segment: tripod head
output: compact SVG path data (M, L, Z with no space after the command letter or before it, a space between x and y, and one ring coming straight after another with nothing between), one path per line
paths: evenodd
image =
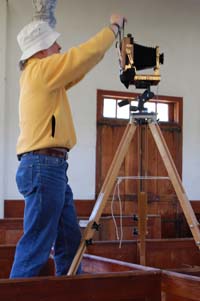
M130 106L130 112L138 112L138 114L145 113L147 113L147 108L144 107L144 105L146 102L154 97L154 93L150 90L150 86L148 86L148 87L142 94L138 96L135 100L138 101L138 105L137 106L133 106L131 105L129 100L124 100L118 103L119 107L122 107L129 104Z
M150 85L140 96L139 95L137 99L138 101L138 106L130 106L130 112L134 112L138 111L140 113L147 112L147 108L144 107L144 104L149 100L154 97L154 93L150 91Z

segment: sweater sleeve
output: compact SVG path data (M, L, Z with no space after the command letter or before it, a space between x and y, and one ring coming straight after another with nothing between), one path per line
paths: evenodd
M56 54L52 55L40 60L40 71L45 82L50 90L52 90L63 87L67 88L72 86L73 84L77 82L97 64L103 57L105 53L111 46L115 40L115 36L112 30L108 27L106 27L93 37L86 42L76 47L71 48L70 50L62 54Z
M76 79L76 80L73 81L68 83L65 87L65 90L69 90L71 88L79 82L84 78L84 75L82 76L81 77Z

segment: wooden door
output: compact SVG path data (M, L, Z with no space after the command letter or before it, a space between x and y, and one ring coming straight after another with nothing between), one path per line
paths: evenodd
M96 195L98 195L124 131L129 119L111 118L105 118L103 114L103 99L134 99L138 94L110 91L98 90L97 95L97 134L96 157ZM129 148L128 152L120 169L119 176L123 177L132 176L137 176L142 173L153 177L158 176L167 177L167 173L161 158L149 129L145 130L145 126L140 126L140 134L138 127ZM164 96L159 96L153 101L169 103L168 114L168 122L159 122L159 125L174 161L180 176L182 176L182 98ZM170 234L170 218L174 219L172 223L173 230L176 223L177 213L180 209L173 187L170 181L166 179L162 180L154 179L145 181L145 190L147 193L150 213L164 215L168 222L166 231ZM124 201L131 201L137 200L138 186L138 180L123 180L120 184L120 198ZM162 201L164 205L160 205ZM142 142L142 149L140 146ZM138 161L140 157L141 162ZM111 194L110 199L113 198Z

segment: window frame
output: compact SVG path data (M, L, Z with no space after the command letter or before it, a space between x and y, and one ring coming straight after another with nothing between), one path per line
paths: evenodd
M128 119L113 118L105 117L103 115L103 99L105 98L116 99L116 101L119 99L123 100L124 99L131 98L129 99L134 99L140 95L142 94L140 93L125 92L109 90L104 90L98 89L97 92L97 122L101 122L111 124L109 123L115 124L122 125L126 124ZM159 123L164 125L171 124L175 124L181 127L182 127L183 119L183 101L182 97L168 96L158 95L156 95L148 102L165 103L169 104L169 121L160 121Z

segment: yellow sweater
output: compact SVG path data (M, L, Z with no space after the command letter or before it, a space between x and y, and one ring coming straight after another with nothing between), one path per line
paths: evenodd
M71 48L68 52L61 54L54 54L43 59L32 58L28 61L25 69L22 73L20 80L20 94L19 107L20 133L17 144L17 155L34 150L50 147L62 147L70 149L76 144L76 136L70 108L67 97L66 91L84 77L84 75L88 72L102 59L104 54L111 46L115 38L114 34L110 28L106 27L95 36L85 43L77 47Z

